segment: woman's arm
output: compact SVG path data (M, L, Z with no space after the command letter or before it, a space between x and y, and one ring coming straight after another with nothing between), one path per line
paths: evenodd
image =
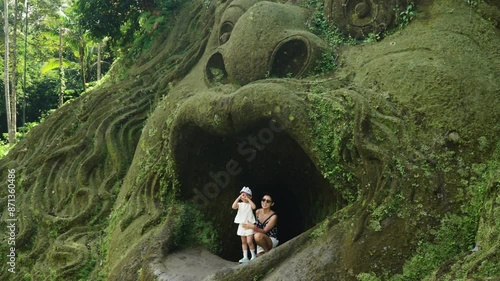
M261 229L256 226L255 225L253 229L255 232L266 233L268 232L276 225L277 221L277 216L275 213L269 220L265 228L263 229Z
M254 229L255 226L256 225L248 221L247 222L242 224L242 227L246 229ZM259 211L262 209L257 209L255 212L256 217L258 217Z
M276 226L277 222L277 214L274 214L269 220L266 226L263 230L262 232L265 233L269 232L272 229Z

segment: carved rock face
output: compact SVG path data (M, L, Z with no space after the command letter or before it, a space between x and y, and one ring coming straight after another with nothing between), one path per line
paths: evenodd
M37 280L46 280L56 275L70 281L86 272L88 280L138 280L247 280L259 275L265 280L355 280L358 273L373 272L379 276L400 273L404 263L414 254L418 241L431 241L441 219L449 214L461 216L461 206L469 206L469 186L486 186L487 181L475 174L475 168L485 166L498 146L500 62L498 29L470 10L463 0L429 2L421 9L422 17L404 29L379 42L339 48L339 68L324 76L306 76L325 44L307 30L304 22L309 12L297 5L252 0L242 1L220 1L208 8L200 1L186 1L186 7L161 42L129 69L126 79L91 92L54 112L0 163L0 174L15 167L20 184L19 240L22 263L32 267L23 270ZM230 207L243 185L251 186L257 206L264 190L274 192L279 220L280 246L243 267L235 263L242 251ZM389 16L383 14L395 1L344 1L326 1L327 16L339 12L342 16L330 18L334 22L342 18L339 28L357 37L389 26ZM202 248L179 245L181 239L210 238L210 234L218 237L207 246L218 245L218 256ZM499 239L477 235L492 252L497 253ZM491 186L492 199L499 193ZM1 189L2 198L6 198L6 189ZM481 260L473 268L480 268Z
M209 84L220 83L237 83L243 85L253 81L269 77L281 78L288 77L300 77L305 75L314 68L316 59L320 57L326 48L324 42L306 29L305 23L310 12L296 6L281 4L264 1L254 4L255 1L234 1L224 11L219 29L219 46L207 62L206 71L206 79Z

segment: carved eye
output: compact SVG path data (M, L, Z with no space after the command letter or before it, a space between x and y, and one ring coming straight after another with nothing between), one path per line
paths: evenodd
M308 64L309 56L309 51L308 44L304 40L295 38L296 39L286 40L281 42L276 48L273 54L271 67L270 74L273 77L296 77L302 74L306 68Z
M222 45L226 43L229 39L234 26L232 22L224 22L221 26L220 30L219 31L219 45Z
M219 45L220 46L226 43L229 39L232 31L235 25L243 14L251 7L256 3L261 0L234 0L229 5L223 13L221 19L221 23L220 27L218 31Z

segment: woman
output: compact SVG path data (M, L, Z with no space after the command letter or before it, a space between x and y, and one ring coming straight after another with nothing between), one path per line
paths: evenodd
M277 238L277 214L270 209L274 204L272 197L269 193L264 193L261 203L262 208L256 210L256 220L255 224L248 222L242 225L245 229L253 229L255 233L254 235L254 239L257 245L257 253L259 256L269 251L273 248L277 246L279 242Z

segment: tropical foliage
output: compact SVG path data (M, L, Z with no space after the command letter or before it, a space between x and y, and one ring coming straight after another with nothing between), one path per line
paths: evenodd
M17 112L16 131L26 128L25 124L31 122L39 122L41 118L67 101L79 96L90 86L96 83L109 69L114 60L123 55L139 53L150 45L155 30L165 23L165 19L181 4L182 0L144 0L140 1L130 0L121 1L101 0L19 0L6 3L0 0L1 5L10 8L1 15L7 15L10 25L9 34L5 34L4 29L0 30L2 38L17 38L16 43L10 42L10 59L8 63L10 87L9 94L17 96L16 106ZM7 115L4 97L0 101L0 134L7 132ZM6 78L4 74L0 80L0 94L5 97L5 82ZM6 43L3 40L0 44L0 55L5 58ZM4 60L1 60L0 65L4 69ZM3 141L8 142L4 137Z
M82 94L88 86L94 83L101 76L109 70L111 64L115 58L113 51L107 46L106 40L92 40L88 30L84 29L77 19L81 17L77 8L76 3L70 0L19 0L6 2L0 1L1 5L8 4L4 8L2 16L7 16L9 27L9 34L5 34L5 29L0 30L2 38L14 38L18 40L9 40L9 59L8 66L9 94L17 97L16 105L17 111L16 131L23 132L28 126L24 125L30 122L39 122L42 117L65 102ZM0 135L7 132L7 114L5 104L5 98L0 98ZM0 82L0 94L5 97L7 76L2 75ZM7 50L3 39L0 43L0 54L4 59ZM6 62L2 59L0 66L4 69ZM8 142L4 136L3 142Z

